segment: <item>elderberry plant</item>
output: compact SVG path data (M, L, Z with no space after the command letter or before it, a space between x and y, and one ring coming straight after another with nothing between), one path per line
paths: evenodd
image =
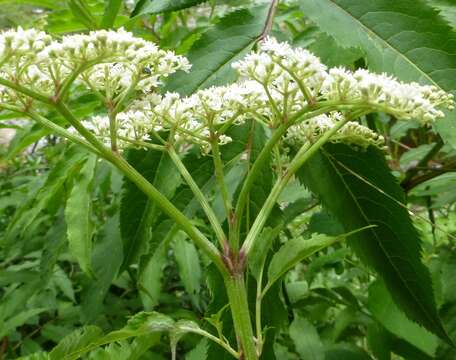
M217 325L215 335L190 321L176 321L157 313L142 313L130 320L129 327L142 334L148 331L169 331L174 358L177 341L187 332L203 335L221 346L235 358L251 360L260 358L268 338L267 328L262 325L263 310L262 303L266 294L283 275L297 263L316 252L356 233L366 231L371 225L355 229L342 236L314 235L309 241L291 240L273 254L267 270L267 225L284 189L309 160L328 143L343 143L359 151L384 147L384 137L359 122L365 116L376 111L389 114L400 120L418 119L423 125L430 125L444 116L444 109L454 109L453 96L435 87L402 82L387 74L376 74L363 69L352 71L339 67L328 69L318 58L308 51L268 37L257 43L257 49L233 64L239 78L232 84L199 90L185 97L173 92L162 92L165 78L178 71L191 72L191 65L185 57L160 49L153 43L137 37L123 29L91 31L87 34L66 35L57 39L41 31L17 28L0 33L0 108L31 119L65 139L82 147L114 165L168 216L193 241L215 266L223 278L236 335L236 345L228 340L228 335ZM125 159L123 151L130 148L140 148L167 154L199 203L210 225L210 230L203 229L175 205ZM232 140L232 129L245 124L264 128L269 138L251 166L243 175L239 191L235 196L228 190L224 150ZM217 188L222 200L224 214L222 218L215 213L213 201L196 182L183 160L196 147L203 157L212 158ZM249 197L254 185L268 166L273 168L275 183L255 217L247 221ZM78 119L70 105L75 92L90 92L98 98L104 110L88 118ZM249 310L246 280L250 264L257 264L256 270L251 269L257 282L254 311ZM51 121L45 116L51 110L56 111L66 120L63 124ZM111 336L112 341L129 337L128 332L118 332ZM250 156L246 149L244 158Z

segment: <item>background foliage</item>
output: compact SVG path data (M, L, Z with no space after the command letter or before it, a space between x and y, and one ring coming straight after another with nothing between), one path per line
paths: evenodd
M223 286L212 265L161 211L112 167L77 147L66 144L35 124L0 113L0 128L16 130L13 139L1 147L0 176L0 358L59 359L170 359L169 340L173 344L185 325L172 319L187 319L199 323L205 318L225 333L232 334ZM454 111L431 130L421 128L417 122L401 122L384 115L368 116L366 124L387 138L387 163L376 152L366 152L361 160L343 145L328 146L310 161L282 195L274 218L263 233L273 248L316 233L335 236L374 222L378 227L348 238L354 254L340 241L299 263L265 298L264 324L271 328L264 359L455 359L456 351L447 343L456 338L456 257L454 253L456 234L456 125ZM391 73L403 80L430 83L456 94L456 7L448 0L375 0L308 0L278 3L270 35L308 49L321 57L324 63ZM0 27L38 27L55 34L123 26L137 34L188 57L193 66L191 73L177 73L167 81L166 90L189 94L201 88L228 83L236 79L230 64L251 50L267 25L270 3L253 4L243 0L214 0L207 2L188 0L140 0L136 3L118 0L18 1L1 0ZM127 159L186 215L195 217L204 230L202 211L167 157L143 150L128 150ZM252 162L261 149L267 136L262 129L233 128L233 142L224 148L229 194L236 196L245 165L237 161L252 137ZM220 195L215 192L213 162L192 151L183 161L205 194L210 194L218 217L224 216ZM194 335L185 335L175 349L180 359L230 358L222 349ZM250 217L254 217L272 185L272 174L266 172L250 196ZM71 106L80 118L100 111L91 95L81 93ZM267 254L258 249L249 264L252 284L258 275L256 266ZM280 251L270 261L269 275L272 279L281 255ZM419 259L407 255L420 252L430 274L420 267ZM52 112L48 117L57 123L64 121ZM141 315L142 311L158 311L164 315ZM127 323L127 317L139 313Z

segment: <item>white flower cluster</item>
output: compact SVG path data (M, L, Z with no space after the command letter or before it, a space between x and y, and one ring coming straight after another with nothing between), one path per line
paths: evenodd
M185 58L160 49L154 44L121 29L114 31L103 30L65 36L60 40L54 40L41 31L16 29L0 33L0 77L25 86L42 94L55 95L66 79L72 79L87 86L112 103L137 89L143 92L142 98L133 102L115 118L118 137L147 140L150 134L163 130L170 131L176 141L195 143L207 151L214 140L224 144L232 140L224 133L229 127L250 120L258 121L273 128L292 119L286 138L289 143L301 143L315 140L342 119L343 115L334 111L362 110L366 113L382 111L401 119L416 119L425 124L444 116L442 109L454 109L452 96L432 86L424 86L414 83L406 84L384 74L374 74L364 70L350 71L340 68L327 69L318 58L306 50L268 38L259 44L258 49L232 65L240 75L238 81L230 85L201 90L188 97L180 97L177 93L157 94L153 90L160 85L162 78L178 70L189 71L190 65ZM334 135L332 140L350 143L363 147L371 145L383 147L383 138L357 122L349 122ZM96 116L83 123L92 131L104 139L109 139L109 122L106 117ZM305 120L300 119L304 112L320 107L328 105L328 114ZM0 86L0 101L17 101L15 92Z
M306 50L292 47L286 43L280 43L270 37L259 45L259 49L247 55L244 59L233 64L240 76L239 82L229 85L201 90L190 96L181 98L177 93L168 93L161 97L150 95L142 100L134 103L124 115L131 123L147 119L151 128L172 130L176 141L183 141L197 143L207 149L211 139L211 132L217 134L221 143L230 142L230 138L223 134L224 124L239 124L250 118L271 125L293 116L309 105L309 101L321 102L325 101L358 107L370 111L382 111L392 114L401 119L419 118L426 123L444 115L439 107L452 107L452 96L429 86L421 86L417 84L405 84L385 75L377 75L364 70L359 70L354 73L340 68L327 69L316 57ZM342 114L334 112L328 115L321 115L303 122L299 122L290 128L286 137L287 142L296 145L305 141L315 141L320 135L334 126L336 122L342 120ZM384 147L384 138L356 122L350 121L345 125L332 137L331 141L351 143L361 147L373 146Z
M64 36L59 40L54 40L47 34L34 30L23 30L19 28L0 33L0 70L4 78L50 96L55 95L68 77L75 76L77 81L85 83L90 87L112 97L130 89L138 89L147 92L160 84L160 79L178 70L188 71L190 67L187 59L172 52L159 49L155 44L134 36L122 28L116 31L106 30L93 31L87 34L76 34Z
M44 32L33 29L24 30L23 28L19 27L14 30L8 30L0 33L0 64L3 64L11 59L20 60L21 64L25 64L25 61L30 61L36 58L38 53L51 43L51 37Z
M424 123L432 122L439 118L444 117L444 113L438 107L446 107L451 110L454 108L453 101L453 95L440 90L434 86L423 86L416 83L403 83L392 77L385 74L375 74L363 69L352 72L342 68L334 68L329 70L329 75L326 79L323 85L322 93L325 98L329 100L335 100L357 102L366 106L372 106L391 114L395 116L399 119L416 119Z
M244 80L257 82L263 87L263 91L269 99L275 101L275 108L281 113L289 113L302 108L309 100L318 96L323 83L327 76L326 66L320 63L318 58L306 50L301 48L293 48L287 43L280 43L273 38L268 38L260 44L258 50L249 54L242 60L234 63L233 66Z
M303 122L290 127L287 132L285 139L286 143L292 146L301 146L304 140L312 142L316 140L325 132L331 129L339 122L344 120L344 116L338 112L332 112L332 113L320 115ZM364 149L372 145L381 148L385 145L384 137L357 122L352 121L348 121L337 133L330 138L330 142L339 142L357 146Z

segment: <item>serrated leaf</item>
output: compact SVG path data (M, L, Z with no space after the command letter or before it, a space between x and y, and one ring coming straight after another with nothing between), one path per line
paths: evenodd
M200 309L200 298L199 294L201 286L202 272L198 252L194 244L186 239L186 235L180 232L178 237L176 237L174 245L174 256L178 266L179 271L179 275L186 291L190 297L193 305L196 309Z
M103 334L101 328L94 326L87 326L73 332L65 337L49 354L49 360L70 360L77 359L80 355L72 355L97 340L101 339Z
M189 95L197 90L212 86L225 84L236 79L236 73L231 67L231 63L243 57L252 47L263 30L269 8L268 4L247 9L243 9L235 11L225 16L213 27L207 30L194 44L187 55L186 55L192 65L192 69L190 73L179 72L171 76L166 87L166 91L176 91L183 95Z
M175 322L169 316L156 312L141 312L136 314L128 320L127 325L121 329L107 334L103 339L103 343L107 343L122 340L131 337L141 336L156 332L166 332L172 330Z
M120 212L120 226L123 244L124 260L120 271L124 270L148 250L148 244L152 235L151 228L160 211L156 204L147 198L137 186L129 180L125 179L123 190ZM127 156L129 162L166 197L172 197L176 189L180 183L180 176L174 165L169 157L165 152L150 151L130 149Z
M133 337L141 337L146 335L150 336L156 333L167 332L173 329L174 324L174 320L167 316L156 312L141 312L136 314L128 321L126 326L119 330L113 331L104 336L101 330L95 326L89 326L79 329L68 335L50 352L50 360L73 360L77 359L86 353L100 346L124 340Z
M83 321L93 322L103 309L103 302L110 287L112 282L117 277L122 260L122 245L119 226L119 218L118 213L107 219L100 233L100 239L95 244L93 251L92 261L95 278L84 288L82 293L81 310Z
M336 237L320 234L315 234L310 239L296 238L287 241L273 256L268 269L268 285L272 284L279 279L289 270L302 260L312 255L318 251L327 247L343 239L343 236Z
M156 14L180 10L187 8L192 7L206 1L207 0L141 0L137 2L137 3L131 15L132 16L138 16L148 14Z
M91 360L136 360L140 358L149 348L157 343L159 339L157 336L151 336L149 335L136 338L130 343L126 340L121 341L117 343L112 343L105 347L97 349L89 354L88 359Z
M70 253L75 257L84 272L88 274L92 274L91 264L92 246L92 238L90 221L91 207L91 187L97 159L96 155L89 155L81 169L74 177L73 182L73 186L68 197L65 208L65 219L67 226L67 234Z
M43 211L48 207L48 205L55 195L59 193L67 179L71 176L73 170L88 154L79 150L76 146L71 146L63 155L64 160L60 161L49 173L43 186L25 202L23 206L17 210L12 220L10 221L5 238L6 241L10 241L19 235L23 235L31 224L38 216Z
M18 327L22 326L28 320L32 317L38 315L43 312L47 310L46 308L37 308L35 309L31 309L22 311L16 314L5 321L0 325L0 337L4 338L3 337L8 335Z
M407 319L405 315L399 310L393 301L386 288L382 282L377 281L369 286L369 295L367 307L375 319L385 327L388 331L412 344L416 347L430 356L434 355L438 345L438 338L434 335L423 328Z
M441 16L451 25L453 29L456 29L456 9L455 4L453 0L425 0L429 5L439 11L440 16Z
M434 85L441 89L456 94L456 60L454 56L456 52L456 33L438 13L423 1L407 0L396 1L392 0L361 1L353 0L302 0L300 5L306 15L323 30L335 38L344 47L359 47L366 53L369 70L390 73L405 81L413 81ZM456 111L452 111L445 118L438 121L435 126L444 140L456 148Z
M439 319L433 294L431 279L428 270L421 261L421 241L411 221L405 205L403 192L396 180L391 174L384 157L380 150L371 147L364 151L357 151L343 144L327 144L324 148L311 158L298 173L299 178L316 194L320 197L324 206L334 215L347 231L353 230L368 225L377 225L375 227L353 235L346 241L363 261L374 269L384 280L397 305L412 319L451 343Z
M153 236L152 240L156 238L157 247L151 250L148 255L141 258L139 266L139 274L138 283L141 297L145 311L150 311L159 304L159 300L162 286L161 281L163 274L163 269L167 263L168 259L167 253L169 244L174 237L178 230L177 226L172 224L170 220L161 222L158 226L154 228ZM169 229L175 228L173 232Z

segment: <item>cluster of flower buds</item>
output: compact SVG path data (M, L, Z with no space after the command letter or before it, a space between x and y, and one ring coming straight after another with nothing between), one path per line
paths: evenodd
M121 29L114 31L103 30L65 36L59 40L54 40L42 31L17 29L0 33L0 77L45 95L53 96L59 94L62 86L75 81L98 93L112 104L137 90L144 95L128 105L123 112L117 114L114 122L119 138L130 138L136 140L147 140L151 134L163 130L170 131L175 141L196 143L206 151L214 141L224 144L232 140L225 133L229 127L251 119L272 127L293 118L286 139L290 143L313 141L340 121L343 115L333 111L342 109L361 110L365 113L381 111L392 115L399 119L416 119L426 124L444 116L442 109L454 109L452 96L434 87L403 83L388 75L371 73L366 70L349 71L342 68L327 69L318 58L306 50L268 38L261 42L258 49L232 65L239 74L239 80L233 84L201 90L188 97L182 97L175 93L160 95L154 92L164 78L178 70L188 71L191 67L186 58L160 49L154 44ZM383 138L357 122L348 122L333 136L332 141L342 141L364 147L371 145L383 146ZM96 116L83 123L92 131L108 141L110 123L107 117ZM0 102L19 102L24 96L6 87L0 87ZM327 115L300 119L301 115L324 103L331 104Z
M318 58L306 50L301 48L293 48L286 42L280 43L273 38L268 38L260 44L258 50L249 54L242 60L233 64L233 66L243 78L254 80L266 86L281 92L293 92L299 86L299 82L305 83L310 96L317 96L325 78L327 77L326 66L320 63Z
M316 141L322 134L331 129L339 122L344 120L344 116L339 112L333 112L320 115L290 127L287 132L285 139L286 143L292 146L301 146L304 140L311 142ZM329 141L336 143L340 142L356 146L364 149L372 145L380 148L384 147L384 137L357 122L353 121L348 121L340 130L331 137Z
M342 68L334 68L329 70L329 75L326 79L323 85L322 93L325 98L329 100L337 100L345 102L358 102L362 105L372 107L394 115L397 119L414 119L418 120L424 124L432 122L439 118L444 117L444 112L439 109L445 107L451 110L454 108L453 99L453 95L440 90L434 86L423 86L416 83L404 83L386 74L375 74L363 69L352 72Z
M0 33L0 69L2 77L41 93L51 96L56 95L66 80L72 80L85 84L91 89L99 91L102 95L111 98L131 89L137 89L147 92L159 85L161 79L178 70L188 71L190 67L187 59L172 52L159 49L154 43L136 37L131 33L121 29L116 31L106 30L93 31L87 34L76 34L64 36L60 40L52 38L43 32L18 28Z

